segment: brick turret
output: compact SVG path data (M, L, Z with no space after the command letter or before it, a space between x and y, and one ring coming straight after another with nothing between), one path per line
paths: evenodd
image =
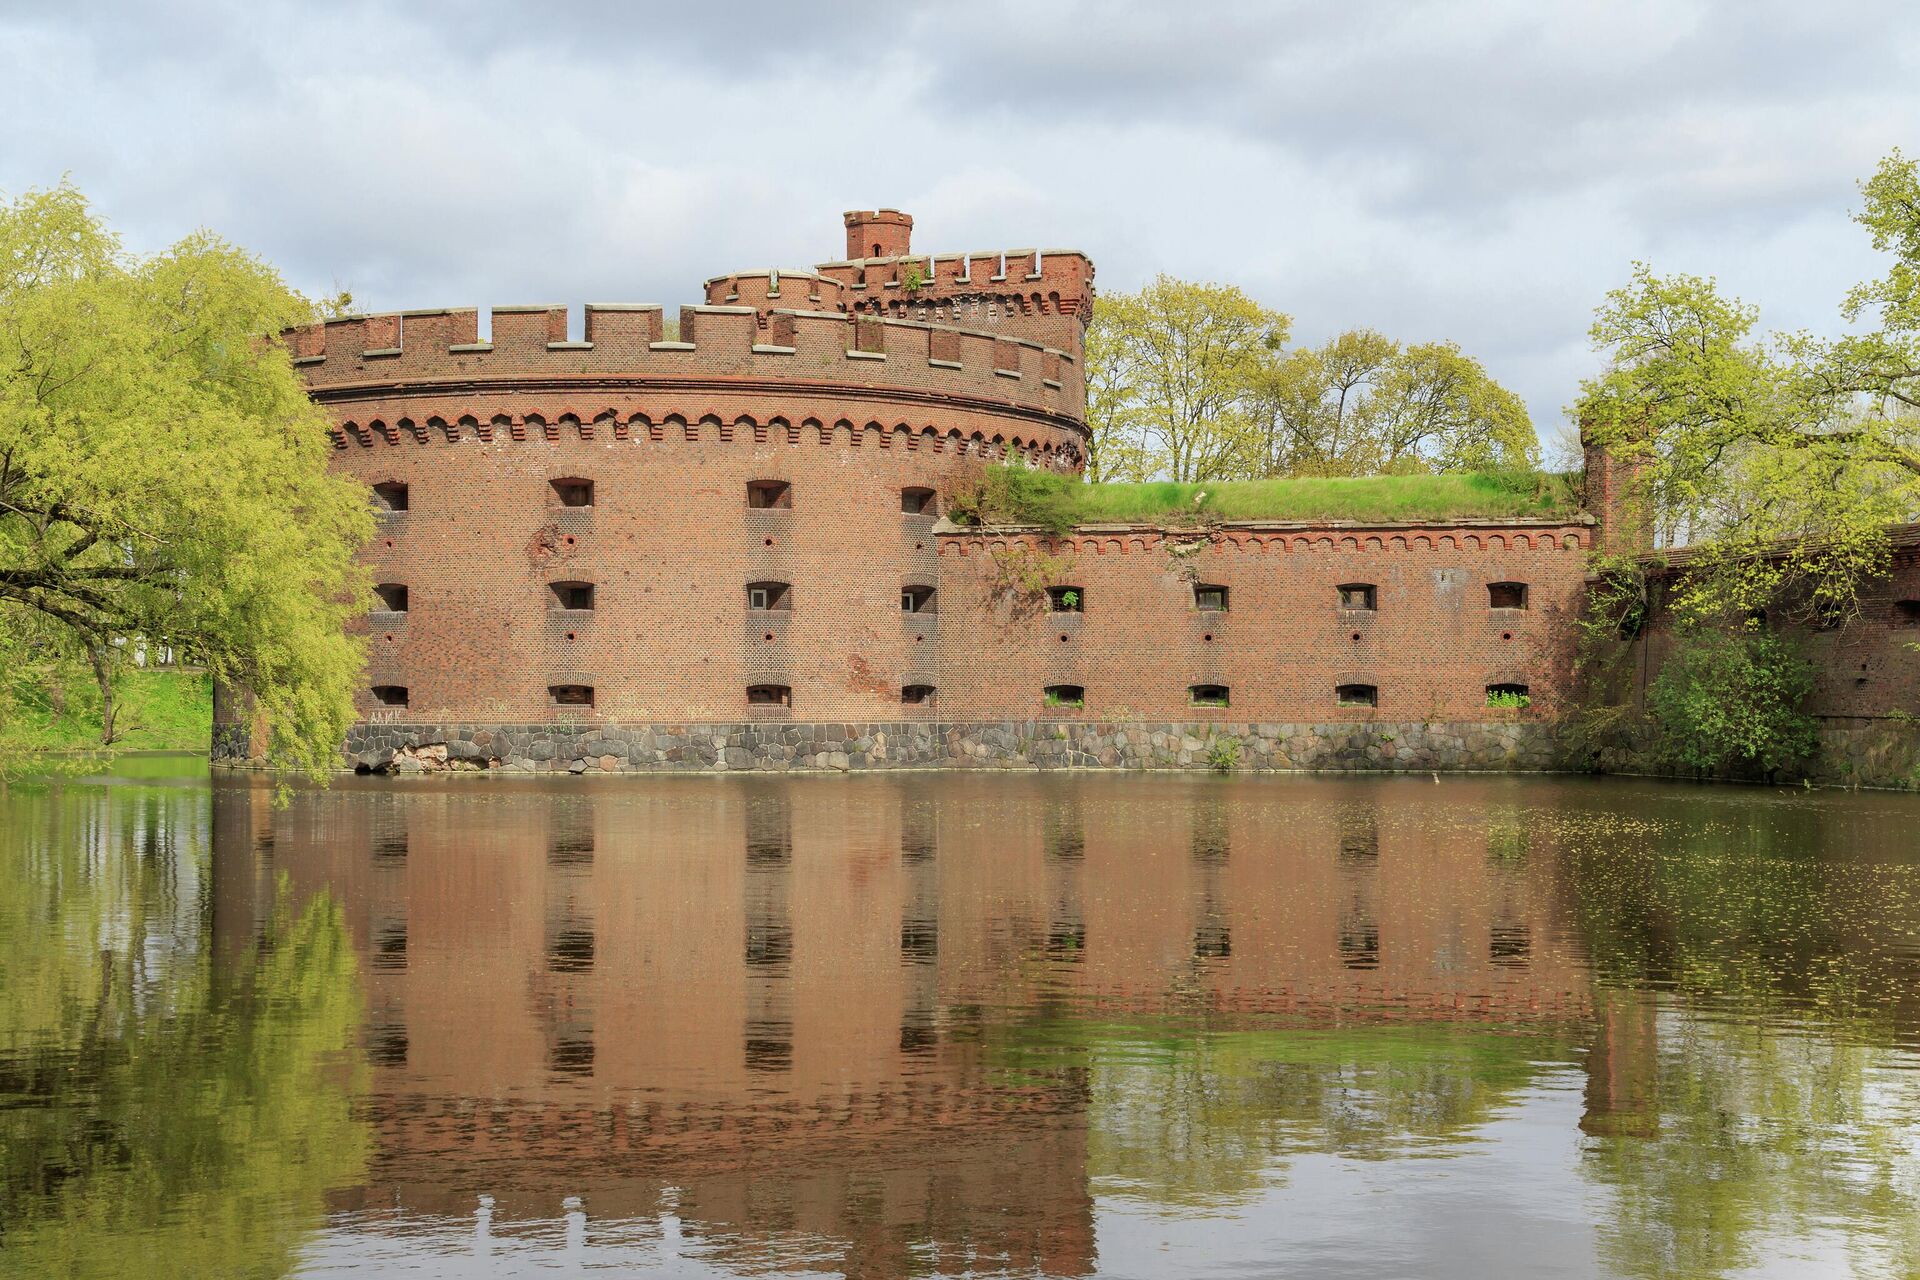
M868 210L847 211L843 216L847 235L847 258L851 260L898 257L909 254L913 217L897 210L884 208L876 211Z

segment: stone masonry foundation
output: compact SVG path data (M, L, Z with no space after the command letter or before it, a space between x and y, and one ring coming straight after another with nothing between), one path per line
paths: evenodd
M657 724L551 724L392 723L355 725L345 747L342 767L360 772L633 773L759 771L842 771L909 768L1482 771L1536 771L1557 768L1561 756L1551 723L1510 720L1491 722L1236 723L1063 721ZM231 765L241 762L229 743L216 743L216 759Z

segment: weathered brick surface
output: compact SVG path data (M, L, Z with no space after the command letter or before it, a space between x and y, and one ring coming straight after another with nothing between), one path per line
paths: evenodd
M1082 350L1094 270L1083 255L1062 251L912 255L906 220L875 217L857 228L887 252L822 265L813 273L740 272L708 281L710 305L682 310L678 343L666 343L658 307L589 307L583 341L570 341L564 307L494 309L486 343L473 309L343 319L288 336L315 397L335 416L335 467L367 483L407 484L409 510L386 515L366 557L378 581L407 587L408 611L369 615L369 669L357 742L384 741L382 725L427 726L553 726L552 759L573 751L573 722L641 726L884 723L943 744L951 726L1066 722L1071 740L1125 723L1321 725L1346 746L1299 756L1353 763L1381 745L1380 725L1482 723L1488 684L1526 684L1534 701L1518 720L1546 721L1561 702L1591 522L1228 526L1197 538L1148 528L1088 529L1062 540L1016 531L935 531L947 494L980 460L1018 451L1039 465L1077 469L1084 441ZM960 735L1004 763L1192 764L1146 752L996 744L1005 734ZM1030 581L1010 589L1006 556L1048 556L1087 597L1084 614L1050 614ZM750 480L787 481L790 508L751 510L745 496ZM789 583L788 610L750 611L746 585ZM1526 611L1490 610L1488 582L1528 583ZM1375 612L1342 611L1335 588L1356 581L1377 586ZM593 583L592 611L558 609L556 582ZM551 481L592 480L591 508L562 507ZM1338 684L1377 685L1377 708L1336 706ZM1229 588L1226 613L1195 608L1195 581ZM555 706L553 685L591 685L592 708ZM1043 688L1084 685L1084 708L1047 707ZM753 685L789 686L791 706L748 706ZM1194 684L1227 685L1229 707L1190 706ZM901 511L902 487L938 490L934 511ZM934 587L932 612L903 613L902 588ZM1437 736L1417 767L1465 757ZM373 685L408 689L406 708L379 705ZM931 704L902 704L905 685L934 685ZM1296 753L1269 748L1271 768Z

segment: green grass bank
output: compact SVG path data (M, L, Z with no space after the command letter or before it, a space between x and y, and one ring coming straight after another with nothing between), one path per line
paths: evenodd
M134 670L124 673L116 683L117 719L124 736L113 745L116 750L208 751L212 711L212 680L205 672L162 670ZM15 697L0 707L0 749L24 754L99 749L100 744L100 698L90 681L73 681L58 700L42 689Z
M1086 524L1143 523L1186 525L1233 521L1308 521L1399 522L1464 519L1569 518L1581 510L1576 477L1558 473L1393 475L1350 478L1286 478L1198 483L1159 482L1090 484L1017 465L989 467L972 487L955 496L951 514L961 523L1038 525L1058 530Z

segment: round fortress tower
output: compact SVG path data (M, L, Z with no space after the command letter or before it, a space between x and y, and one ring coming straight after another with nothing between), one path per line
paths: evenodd
M1070 333L1045 325L1007 281L972 280L983 323L939 325L856 309L854 300L900 292L895 263L829 263L812 272L746 271L708 281L705 304L683 307L671 338L658 305L588 305L582 334L570 335L563 306L494 307L486 341L472 308L351 317L292 331L287 340L315 398L334 416L335 466L370 486L382 514L367 556L382 606L367 617L368 675L360 709L365 728L420 722L510 726L581 720L633 723L933 718L939 702L941 623L935 526L958 473L1009 453L1070 471L1084 458L1082 341L1093 266L1078 253L1050 265L1079 303ZM911 218L888 211L845 215L849 231L904 252Z

